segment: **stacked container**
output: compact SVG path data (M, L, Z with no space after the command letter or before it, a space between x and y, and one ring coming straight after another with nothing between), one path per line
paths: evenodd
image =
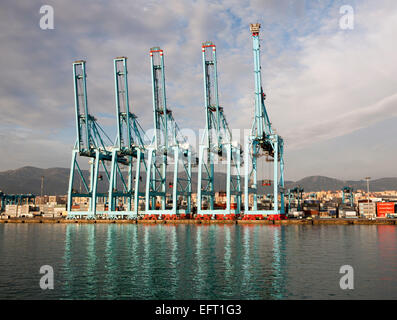
M14 216L14 217L18 216L18 205L12 205L8 204L7 206L6 204L6 212L5 210L6 215L10 216Z

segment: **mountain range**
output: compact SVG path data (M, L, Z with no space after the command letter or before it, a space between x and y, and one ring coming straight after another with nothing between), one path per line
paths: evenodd
M0 188L4 193L13 194L19 194L32 193L36 195L41 195L41 177L44 176L44 194L49 195L62 195L66 194L69 180L69 168L55 168L43 169L35 167L26 166L15 170L11 170L0 172ZM303 187L306 192L312 192L324 190L340 190L345 186L350 186L357 190L366 190L366 180L343 180L322 176L310 176L296 181L286 181L285 184L286 189L297 186ZM397 190L397 177L375 179L370 181L370 190L374 191ZM215 176L215 185L217 190L225 188L225 173L217 173ZM192 178L193 182L193 192L196 192L197 180L197 174L195 171ZM264 187L260 186L260 192L270 193L271 187ZM99 191L104 193L106 186L99 186ZM83 170L84 176L88 177L88 170Z

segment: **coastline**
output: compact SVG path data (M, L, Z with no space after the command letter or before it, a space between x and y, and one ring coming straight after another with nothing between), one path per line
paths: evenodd
M297 220L293 219L287 220L196 220L192 219L174 220L129 220L123 219L115 220L107 219L109 220L101 219L76 219L54 218L12 218L8 219L0 219L0 224L15 223L39 223L52 224L56 223L69 224L174 224L201 224L205 225L214 224L233 224L250 225L254 224L271 225L397 225L397 219L378 219L374 220L362 219L349 219L339 218L325 219Z

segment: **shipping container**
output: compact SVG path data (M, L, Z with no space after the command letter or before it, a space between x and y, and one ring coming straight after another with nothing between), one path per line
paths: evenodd
M386 215L391 214L395 213L395 203L393 202L378 202L377 205L377 216L382 218L388 216Z
M357 216L357 212L351 208L347 209L339 209L338 214L339 218L348 218L355 217Z
M5 211L6 215L13 217L17 217L19 215L18 210L18 205L6 205L6 207Z
M349 211L345 211L345 216L348 217L355 217L357 216L357 212L355 211L351 211L351 210Z
M320 217L329 217L330 216L328 211L320 211L319 214Z
M337 214L337 210L335 209L328 209L328 212L330 216L336 216Z
M291 211L288 213L288 217L293 218L302 218L304 215L303 211L298 211L294 210L296 211Z

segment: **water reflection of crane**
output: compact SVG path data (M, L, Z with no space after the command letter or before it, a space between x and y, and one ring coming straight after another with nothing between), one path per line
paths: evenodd
M97 288L97 279L96 277L98 264L96 250L96 241L97 235L96 230L96 226L92 225L84 225L86 226L68 224L66 227L65 246L63 259L64 263L63 267L63 271L65 279L64 284L65 296L76 298L95 298L96 294L91 290L85 291L83 296L76 296L76 292L79 292L80 283L76 280L76 275L80 275L83 273L85 277L85 284L90 288ZM86 248L75 244L80 244L82 243L86 243ZM76 263L84 260L84 264ZM82 237L83 241L79 238ZM84 259L81 258L83 255Z
M71 270L71 247L72 241L71 236L72 228L73 228L77 227L69 224L66 227L65 245L64 256L63 255L64 267L63 265L65 279L64 284L65 295L68 296L72 296L71 291L71 286L73 282L73 273Z
M223 225L223 229L225 232L225 240L224 245L225 251L224 255L225 271L225 278L226 282L227 282L231 281L232 277L232 261L231 263L232 248L231 233L230 229L232 229L227 225Z
M203 227L201 226L196 228L195 250L195 254L196 260L194 265L194 269L193 282L195 286L195 292L198 297L204 296L204 292L205 284L203 280L204 276L207 274L206 267L203 257L203 238L206 237L202 235L203 231ZM206 226L204 230L208 230Z
M179 276L180 272L177 267L178 263L178 243L176 231L177 226L165 226L166 230L169 231L170 235L170 248L166 248L166 252L170 252L170 262L172 277L170 278L174 281L172 281L171 292L171 296L175 296L178 285Z
M107 229L107 235L105 253L105 270L106 268L104 288L109 296L107 298L114 298L117 293L118 286L117 281L119 278L120 273L118 271L118 265L116 257L117 255L117 249L116 245L117 241L117 231L120 231L115 229L119 226L113 225L109 225Z
M285 237L285 226L281 226L273 229L274 230L273 237L273 253L272 268L274 276L272 281L272 285L271 296L276 299L280 299L285 297L285 286L286 272Z

